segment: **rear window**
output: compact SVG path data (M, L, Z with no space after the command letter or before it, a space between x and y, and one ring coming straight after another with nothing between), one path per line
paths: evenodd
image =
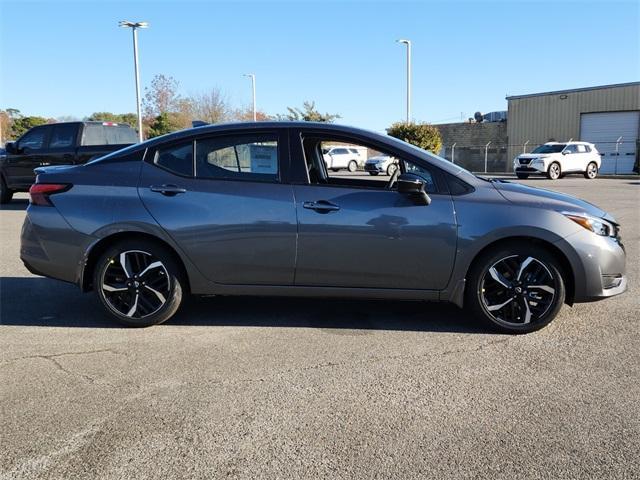
M131 127L124 125L117 125L86 124L83 131L82 145L86 146L99 145L110 145L129 144L137 142L137 134Z

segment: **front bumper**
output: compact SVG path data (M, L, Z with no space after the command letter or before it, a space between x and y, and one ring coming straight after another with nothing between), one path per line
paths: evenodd
M623 245L615 238L599 236L586 230L568 236L556 244L565 254L569 259L573 269L575 289L574 294L574 303L595 301L611 297L627 291L626 256Z
M368 172L375 172L379 173L386 172L386 170L384 169L382 164L370 164L368 163L364 165L364 170Z
M525 164L521 164L516 161L513 166L516 173L540 174L547 172L544 163L540 163L532 164L533 163Z

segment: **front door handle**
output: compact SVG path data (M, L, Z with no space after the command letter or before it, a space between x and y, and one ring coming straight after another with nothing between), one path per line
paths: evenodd
M170 184L166 184L158 186L150 186L150 191L160 193L166 196L174 196L178 194L185 193L186 189Z
M303 204L303 208L312 210L316 211L320 213L327 213L331 211L336 211L340 210L340 207L336 205L324 200L318 201L305 201Z

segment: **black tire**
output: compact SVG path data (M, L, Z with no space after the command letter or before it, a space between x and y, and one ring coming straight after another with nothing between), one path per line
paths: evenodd
M14 191L8 188L5 181L3 177L0 177L0 204L6 204L10 202L11 202L14 192Z
M336 172L337 172L341 169L337 168L332 168L331 171Z
M474 263L469 273L465 294L465 306L478 318L495 330L505 333L518 334L533 332L546 326L555 318L565 301L566 290L561 266L557 259L545 249L534 245L524 245L517 243L509 243L489 250L481 255ZM516 272L520 272L519 280Z
M349 172L356 172L358 168L358 165L356 161L355 160L351 160L348 164L348 166L347 168Z
M596 162L590 162L587 166L586 170L584 173L584 177L587 179L594 179L597 177L598 173L598 168Z
M163 246L147 240L124 240L116 243L108 248L97 261L94 271L93 284L98 298L108 313L119 322L128 326L145 327L162 323L172 317L177 311L181 303L184 289L185 281L174 255ZM126 267L122 266L123 253ZM153 267L157 262L161 265Z
M523 173L516 173L517 178L520 179L527 179L529 176L529 174Z
M396 165L392 163L387 168L386 172L388 176L392 176L397 169L398 168L397 165Z
M552 162L549 166L547 172L547 177L552 180L556 180L558 179L562 176L562 172L560 164L557 162Z
M380 173L378 172L371 171L368 173L372 176L376 176Z

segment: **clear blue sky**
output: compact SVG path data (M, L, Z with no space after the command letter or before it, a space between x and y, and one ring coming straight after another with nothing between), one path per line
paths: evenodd
M341 114L343 123L379 130L404 117L405 75L405 49L394 40L405 37L413 41L413 113L414 119L433 122L454 121L478 111L506 110L506 95L634 81L640 80L640 2L519 2L416 2L246 2L128 1L37 2L0 0L0 108L16 108L29 115L84 117L94 111L135 112L131 32L117 27L118 20L148 20L151 28L140 32L141 81L145 87L156 73L175 76L184 95L219 86L236 106L250 104L250 81L241 74L256 72L258 108L272 114L284 112L287 106L300 106L304 100L315 100L319 110Z

